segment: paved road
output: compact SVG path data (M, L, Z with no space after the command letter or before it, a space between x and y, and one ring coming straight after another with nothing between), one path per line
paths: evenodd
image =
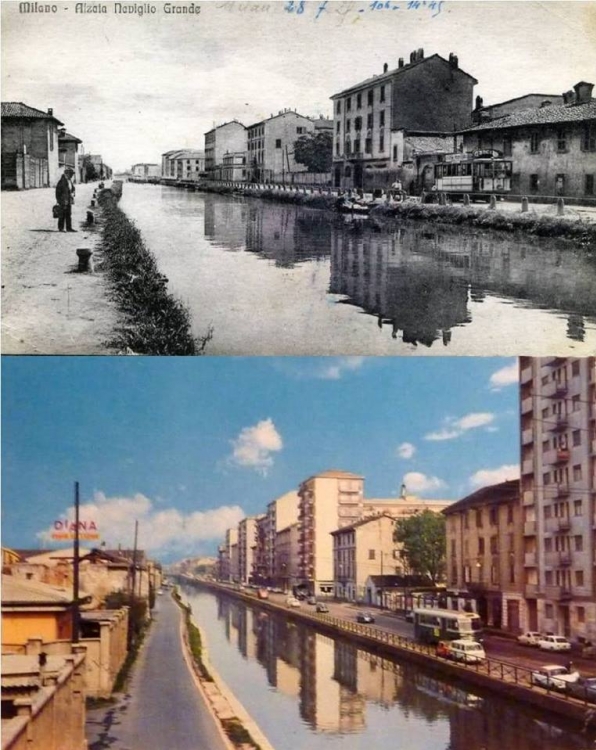
M126 693L117 704L106 709L89 711L87 722L87 736L90 750L208 750L226 750L215 721L207 709L184 659L180 634L180 611L169 595L159 596L147 641L137 662Z

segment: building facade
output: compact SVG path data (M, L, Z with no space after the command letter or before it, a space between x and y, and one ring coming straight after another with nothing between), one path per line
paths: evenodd
M445 509L447 546L446 553L447 587L454 596L472 596L476 601L476 609L485 623L490 626L518 634L523 626L523 540L521 529L520 480L513 480L482 488Z
M55 186L60 176L59 157L59 130L64 124L54 117L52 108L44 112L20 102L1 102L1 189L24 189Z
M512 160L511 193L530 196L567 197L596 203L596 101L592 96L593 84L582 81L562 97L564 103L558 104L545 99L540 106L511 111L495 118L490 108L480 109L474 113L479 123L461 133L461 146L464 151L493 150Z
M315 131L315 122L310 118L287 109L280 112L276 115L247 127L247 163L250 180L254 182L291 182L293 174L307 171L307 167L296 162L294 156L294 144L303 135Z
M238 578L239 582L246 584L250 582L252 578L255 559L255 549L257 541L257 517L248 517L241 520L238 526L238 541L237 545L238 553Z
M596 358L522 358L520 362L521 459L521 490L524 562L524 594L527 610L523 628L553 632L577 639L596 641L596 416Z
M448 61L437 54L425 59L422 49L411 52L409 64L404 64L403 58L399 59L398 67L390 70L386 63L383 72L332 96L334 111L333 179L335 187L369 189L388 187L397 179L409 180L410 188L413 183L412 175L404 170L404 135L414 131L420 135L427 133L431 137L451 136L470 122L470 113L473 107L473 89L477 80L459 68L457 55L450 53Z
M66 132L65 130L59 130L59 167L62 169L66 167L70 167L74 170L76 182L83 182L82 164L79 158L79 151L82 141L75 136Z
M205 156L204 151L191 149L189 150L180 150L170 151L162 154L161 167L161 176L166 179L171 179L179 181L198 182L205 172Z
M283 530L298 522L298 495L296 491L291 491L270 502L267 506L264 539L264 556L266 568L265 577L272 583L276 585L275 580L279 567L276 560L277 542L277 535ZM287 566L289 559L284 560Z
M223 166L223 159L225 154L234 153L245 153L247 149L247 128L236 119L218 126L205 133L205 147L204 151L205 159L205 170L209 179L217 179L216 172L217 167Z

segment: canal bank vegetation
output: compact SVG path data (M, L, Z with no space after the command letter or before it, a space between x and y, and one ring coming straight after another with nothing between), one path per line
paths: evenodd
M138 229L119 207L118 202L122 187L121 183L114 182L111 189L100 191L98 200L103 212L104 223L102 244L105 260L104 267L107 273L117 305L124 318L124 324L117 329L116 338L109 344L126 353L157 355L202 355L212 335L210 328L202 338L194 338L191 332L191 317L188 309L168 292L167 285L168 279L159 272L155 258L145 245Z

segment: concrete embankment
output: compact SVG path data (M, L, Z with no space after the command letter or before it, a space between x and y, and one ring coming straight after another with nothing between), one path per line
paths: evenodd
M280 614L289 619L301 621L331 636L346 638L372 652L410 662L447 678L453 678L478 687L555 714L577 726L584 726L593 721L594 708L559 693L548 691L531 685L531 669L488 658L484 663L472 665L458 664L436 655L434 647L428 646L388 631L324 614L286 607L270 600L260 600L254 595L212 582L186 579L187 583L242 600L251 606L255 606L270 612Z
M73 233L59 232L51 213L55 199L54 188L2 193L2 354L115 354L117 349L109 344L119 320L118 310L110 294L101 268L103 257L101 245L102 211L91 204L96 183L76 185L76 202L72 209ZM77 250L84 248L93 251L94 273L79 273ZM87 211L93 212L94 221L91 225L87 219Z
M208 330L201 339L194 338L191 333L190 313L184 305L169 293L167 287L168 279L159 272L155 258L146 246L138 229L119 207L118 202L122 189L122 183L114 182L112 188L101 191L99 201L104 216L102 242L106 270L112 293L122 317L122 322L117 328L114 343L118 349L127 353L157 355L201 355L211 337Z

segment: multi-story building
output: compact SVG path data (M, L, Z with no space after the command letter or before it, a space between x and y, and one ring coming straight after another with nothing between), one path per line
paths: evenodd
M278 533L292 525L297 523L298 517L298 495L296 491L291 491L270 502L267 507L265 524L264 543L265 577L272 582L276 575L277 566L276 561L276 545ZM284 561L288 563L289 559Z
M358 521L362 517L364 477L344 471L331 470L314 475L301 483L298 491L299 501L299 558L298 573L301 586L313 594L331 594L334 590L333 565L333 546L331 532Z
M463 151L493 150L512 160L511 191L515 194L573 197L591 202L596 200L596 101L592 96L593 84L581 81L562 97L562 103L556 103L548 99L542 101L541 106L529 105L526 109L494 112L491 108L477 108L474 114L477 124L467 129L460 135Z
M232 569L232 547L238 543L238 527L233 527L226 531L223 545L221 545L221 550L219 556L219 572L220 580L227 581L235 581L237 577L237 571Z
M209 179L217 179L217 174L215 171L217 167L223 166L223 158L225 154L234 153L243 153L247 151L247 129L243 124L235 120L233 120L216 127L205 133L205 170Z
M290 591L297 585L298 581L299 545L299 523L295 522L277 532L275 541L274 564L274 570L273 581L275 586L280 588L284 591Z
M420 143L406 146L405 142L410 137L453 139L455 131L468 126L473 105L473 89L477 80L459 68L457 55L450 53L448 61L436 53L425 59L423 49L411 52L409 64L400 57L397 68L390 70L388 64L384 65L383 72L333 95L334 111L333 179L336 187L369 189L387 187L398 178L408 190L420 186L419 164L411 156L417 151L429 153L451 150L448 139L438 143Z
M159 178L161 175L161 168L159 164L151 163L137 163L131 167L131 173L133 178L139 180L148 180L152 178Z
M516 479L479 489L442 511L446 517L446 564L448 589L455 595L472 596L476 601L477 610L484 622L491 626L508 630L515 633L519 632L523 617L523 540L521 528L520 482Z
M262 584L269 584L269 577L268 560L266 539L267 535L268 519L266 513L257 517L255 531L256 535L253 559L252 578L254 583Z
M307 167L296 162L294 156L294 143L303 135L315 131L315 121L294 111L287 109L281 111L276 115L249 126L247 131L248 137L247 157L250 179L257 182L290 182L293 174L307 171Z
M64 125L54 116L51 108L44 112L20 102L1 102L1 189L11 188L24 189L55 186L60 176L59 161L59 129Z
M216 167L214 171L214 179L229 182L242 182L246 181L248 177L247 162L247 157L246 152L231 152L223 155L223 158L221 166Z
M241 583L249 583L254 575L255 553L257 542L257 522L260 516L253 516L242 519L238 525L238 578Z
M395 519L403 518L407 518L411 516L428 510L437 513L441 512L452 504L453 500L443 500L423 499L416 496L403 494L401 497L384 499L374 498L365 498L363 502L363 517L368 517L383 514L388 515Z
M520 362L521 457L521 493L523 530L525 615L521 624L523 628L559 633L574 638L596 641L596 401L596 358L535 358L521 357Z
M203 151L192 149L186 150L176 150L167 152L162 155L161 168L160 173L163 178L182 181L198 182L205 169L205 156Z

